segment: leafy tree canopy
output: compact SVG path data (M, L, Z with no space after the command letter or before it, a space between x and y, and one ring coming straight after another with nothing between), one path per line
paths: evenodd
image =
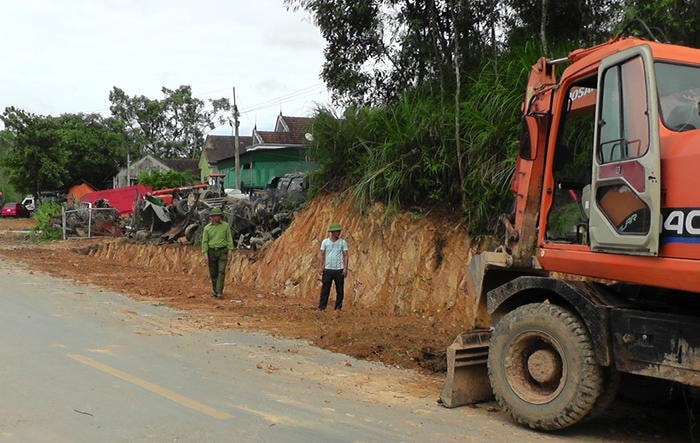
M321 74L337 100L346 104L381 104L395 100L405 89L430 85L440 88L454 83L452 60L459 53L465 66L476 63L492 50L494 43L492 36L497 25L495 13L489 1L450 0L285 0L285 4L292 9L304 9L310 13L327 43L324 53L326 59ZM460 38L454 39L456 29Z
M109 95L111 113L113 117L124 122L124 126L133 154L140 156L151 154L158 158L195 158L202 150L206 131L214 128L215 120L221 121L224 112L230 109L229 99L209 100L210 107L208 109L203 100L192 97L191 86L181 86L174 90L163 87L161 91L165 97L161 99L153 99L143 96L130 96L122 89L114 87Z
M0 161L0 191L2 191L2 197L0 197L0 202L14 201L18 201L20 197L19 193L15 190L13 185L10 182L8 176L8 172ZM13 136L8 130L2 130L0 133L0 158L6 157L11 145L11 143Z
M56 117L35 115L9 106L0 117L6 129L3 145L6 153L0 161L5 170L9 181L19 191L25 193L36 193L46 190L65 190L70 186L83 180L98 186L103 186L109 183L126 159L126 142L119 122L96 114L66 114Z
M450 94L455 90L457 81L467 82L487 60L495 60L525 45L537 42L546 56L563 57L568 50L600 43L620 31L623 23L639 17L653 28L663 30L672 42L698 46L700 42L700 17L697 13L697 0L373 0L284 0L288 8L308 11L326 41L325 58L321 75L337 100L345 105L382 105L396 100L407 90L428 88L431 95ZM551 48L567 50L556 54Z
M700 47L700 15L698 11L698 0L626 0L624 14L627 21L636 18L641 20L647 24L658 39L668 38L668 42L694 47ZM634 30L641 31L640 25Z

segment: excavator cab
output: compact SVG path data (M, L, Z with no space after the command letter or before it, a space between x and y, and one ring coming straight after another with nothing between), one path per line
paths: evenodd
M593 251L648 255L656 255L658 251L660 200L660 154L654 66L649 47L639 46L605 58L595 73L580 79L572 79L553 127L556 139L546 171L551 171L552 185L543 198L543 208L548 215L543 227L546 233L544 243L562 243L588 245Z

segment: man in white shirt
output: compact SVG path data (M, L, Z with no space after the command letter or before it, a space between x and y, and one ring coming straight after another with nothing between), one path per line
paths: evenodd
M346 241L340 238L342 227L339 223L331 223L328 229L329 233L329 237L323 240L321 246L319 254L320 268L319 272L321 276L322 284L319 305L317 310L322 311L326 309L330 293L332 283L335 283L336 293L335 310L341 310L344 296L344 279L347 275L348 269L348 245Z

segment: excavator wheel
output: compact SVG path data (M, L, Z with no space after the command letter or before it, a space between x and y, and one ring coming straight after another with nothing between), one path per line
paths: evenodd
M498 323L492 335L489 347L488 366L489 380L495 396L502 409L510 414L516 422L537 430L556 430L568 427L582 420L592 411L603 389L603 373L596 361L591 341L585 328L576 316L562 307L545 302L521 306L505 315Z

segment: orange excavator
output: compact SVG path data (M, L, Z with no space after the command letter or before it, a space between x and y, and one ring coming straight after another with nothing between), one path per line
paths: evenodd
M501 407L518 423L540 430L558 430L599 414L614 400L621 372L672 381L700 388L700 49L619 36L603 44L571 52L565 59L541 59L532 67L522 107L522 137L511 188L515 199L513 214L503 218L506 236L498 250L475 255L470 264L474 284L470 292L475 306L473 330L462 333L448 349L448 374L441 398L448 408L484 399L493 394Z

